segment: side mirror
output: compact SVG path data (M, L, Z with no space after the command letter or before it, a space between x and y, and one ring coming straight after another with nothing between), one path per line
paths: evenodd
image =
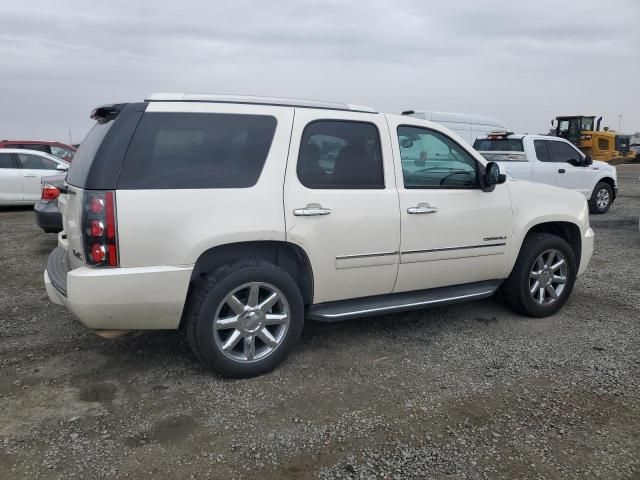
M584 159L584 164L585 166L589 166L593 164L593 160L591 156L587 155L586 155Z
M495 190L495 185L504 183L506 180L506 175L501 173L499 164L495 162L488 162L485 167L485 171L481 178L481 184L483 191L488 192Z
M62 164L58 164L56 168L56 170L60 171L64 171L64 172L68 171L68 166Z
M584 160L582 159L577 159L573 158L566 161L566 163L568 163L572 165L572 166L579 167L584 166Z

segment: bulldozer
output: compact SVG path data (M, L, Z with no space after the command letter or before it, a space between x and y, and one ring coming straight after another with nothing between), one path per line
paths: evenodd
M597 122L595 116L588 116L572 115L570 116L557 116L551 123L553 127L552 131L553 135L567 139L579 148L584 154L589 156L594 160L616 163L635 159L635 154L630 149L630 135L622 135L605 127L602 131L600 128L602 117L598 117Z

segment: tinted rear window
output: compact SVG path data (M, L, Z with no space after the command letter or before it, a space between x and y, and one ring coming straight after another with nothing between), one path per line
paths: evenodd
M102 142L114 122L115 121L101 122L96 123L86 136L74 156L73 161L70 167L68 174L67 182L72 185L80 187L84 187L88 174L95 156Z
M501 151L524 152L522 139L477 139L474 143L473 147L478 151Z
M158 113L144 113L130 145L118 183L118 189L245 188L256 184L266 160L276 128L277 121L273 116L255 115L199 113Z

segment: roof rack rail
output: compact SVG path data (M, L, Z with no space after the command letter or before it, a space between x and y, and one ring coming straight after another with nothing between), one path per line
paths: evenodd
M252 96L246 95L212 94L170 93L156 93L148 96L144 101L151 102L199 102L222 103L251 104L261 105L282 106L336 110L350 111L368 113L378 113L377 110L367 106L356 105L344 103L313 100L273 97Z

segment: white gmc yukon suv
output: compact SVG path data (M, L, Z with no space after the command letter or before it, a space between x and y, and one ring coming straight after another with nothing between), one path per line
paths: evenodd
M344 104L268 98L178 94L160 94L143 102L102 106L91 113L96 122L75 156L59 205L65 220L58 247L51 253L44 278L49 298L72 312L87 327L98 330L185 329L194 354L209 367L227 376L246 377L270 371L286 357L300 336L305 318L330 322L484 298L501 289L508 304L523 314L541 318L555 313L567 301L577 276L584 272L593 252L593 238L585 197L573 191L525 181L506 180L497 163L488 162L453 132L439 125L413 117L379 113L371 109Z
M601 161L593 161L591 157L585 155L566 139L544 135L514 134L507 132L492 132L485 138L475 139L474 146L487 160L500 163L513 178L544 183L575 190L583 194L588 200L591 213L600 214L607 212L616 198L618 192L616 167Z

